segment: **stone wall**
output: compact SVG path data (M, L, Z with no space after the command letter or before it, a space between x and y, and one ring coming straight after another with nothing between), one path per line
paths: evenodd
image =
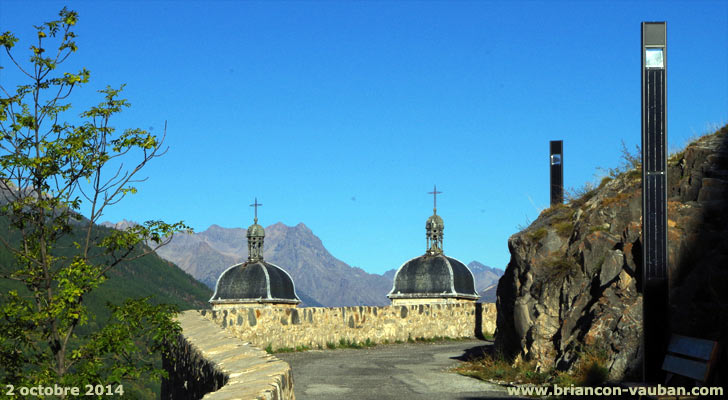
M172 350L172 355L163 360L164 367L170 376L162 382L162 399L204 399L209 400L258 399L295 400L290 365L234 337L201 315L198 311L191 310L181 313L178 319L183 330Z
M237 337L262 348L270 347L274 349L307 346L311 348L325 348L332 343L338 345L341 340L363 343L368 339L375 343L402 341L418 338L448 337L452 338L471 337L493 334L495 330L496 308L494 303L472 304L427 304L404 306L368 306L325 308L313 307L299 308L249 307L212 311L201 311L202 315L218 324Z

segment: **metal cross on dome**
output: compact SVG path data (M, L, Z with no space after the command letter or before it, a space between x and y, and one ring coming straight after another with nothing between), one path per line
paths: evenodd
M257 203L257 196L254 203L249 206L251 206L255 208L255 214L254 221L256 224L258 220L257 217L257 208L258 206L262 206L262 204Z
M434 206L433 211L436 215L436 196L437 194L441 194L442 192L437 191L436 186L437 185L434 185L434 189L432 192L428 192L428 194L433 194L434 200Z

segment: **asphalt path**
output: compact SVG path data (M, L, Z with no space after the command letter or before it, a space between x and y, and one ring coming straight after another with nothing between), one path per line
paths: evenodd
M363 349L314 350L303 352L274 354L280 359L289 363L292 369L296 400L348 400L393 399L400 400L423 399L451 400L512 399L503 387L447 371L475 355L480 355L484 349L493 343L477 340L431 343L412 343L384 345Z

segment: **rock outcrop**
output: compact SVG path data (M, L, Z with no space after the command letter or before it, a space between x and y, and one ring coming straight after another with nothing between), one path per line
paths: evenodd
M621 379L629 375L638 375L641 365L642 318L641 169L624 170L615 179L605 178L599 187L568 203L547 209L526 229L512 236L508 243L512 258L497 288L497 322L496 345L504 354L515 357L516 362L534 359L541 370L551 369L570 370L583 353L594 349L603 357L611 379ZM665 329L671 332L726 342L728 331L728 125L715 133L701 138L670 158L668 164L668 226L670 305L670 320L665 322ZM718 371L723 380L726 373Z

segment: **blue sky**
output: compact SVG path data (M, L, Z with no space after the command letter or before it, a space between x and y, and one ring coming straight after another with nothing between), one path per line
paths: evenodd
M640 143L640 21L668 21L668 142L674 151L691 138L728 121L728 1L695 1L333 2L194 2L190 1L40 2L3 1L0 5L0 31L12 31L22 39L13 54L26 60L34 26L53 19L64 5L78 12L77 51L59 70L76 72L82 65L91 71L91 82L73 93L71 118L102 99L95 90L127 83L123 93L133 106L112 121L118 129L140 127L161 134L166 120L168 153L145 168L138 193L109 209L102 220L183 220L199 232L214 224L226 227L246 227L253 222L253 198L258 197L260 224L307 224L336 258L371 272L382 273L425 251L424 221L432 214L432 186L438 186L438 212L445 220L444 252L467 263L474 260L503 269L509 261L507 239L548 205L548 140L564 140L566 187L577 187L599 178L598 168L618 165L622 140L631 148ZM13 89L20 79L4 52L0 57L2 85Z

